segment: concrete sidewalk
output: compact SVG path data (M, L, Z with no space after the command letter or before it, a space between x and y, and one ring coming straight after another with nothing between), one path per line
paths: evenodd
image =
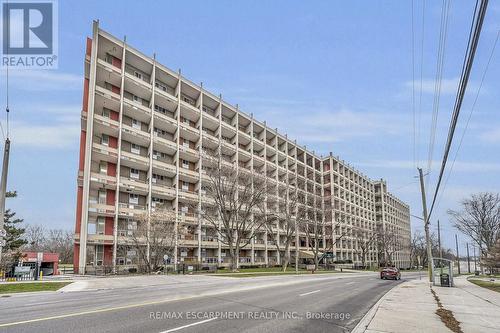
M443 307L453 312L454 316L460 323L461 328L466 333L471 332L500 332L500 293L477 286L467 280L465 276L462 276L454 278L455 288L433 287L439 297Z
M392 289L385 295L378 302L363 318L352 332L358 333L363 332L370 333L389 332L394 333L446 332L450 332L434 312L439 308L430 290L428 282L424 279L421 280L412 280L401 284Z
M357 333L361 332L372 333L389 332L393 333L406 332L452 332L444 324L436 313L438 306L426 279L409 281L399 285L388 292L363 318L353 331ZM436 286L432 287L444 309L451 311L464 333L500 332L500 294L475 285L467 281L465 276L454 278L455 288L449 288Z

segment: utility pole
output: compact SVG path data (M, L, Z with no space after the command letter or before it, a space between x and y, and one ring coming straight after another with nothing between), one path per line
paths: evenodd
M469 275L471 272L470 267L470 263L469 248L468 242L466 243L467 255L468 271Z
M442 249L441 245L440 228L440 222L438 218L437 222L438 228L438 242L439 252L439 256L442 260Z
M433 263L431 247L429 227L429 223L427 210L425 188L423 178L423 173L421 168L417 168L419 173L420 185L421 189L422 203L423 210L424 226L426 240L427 256L428 266L429 282L433 283Z
M458 272L459 276L461 274L460 269L460 260L459 256L458 241L457 234L455 234L456 246L457 259L458 263Z
M475 244L474 246L473 244L473 249L474 265L474 270L477 271L476 256Z
M8 169L10 150L10 140L7 136L5 142L2 171L0 183L0 262L2 257L2 249L4 245L5 240L4 240L6 233L4 229L5 205L6 195L7 189L6 191Z

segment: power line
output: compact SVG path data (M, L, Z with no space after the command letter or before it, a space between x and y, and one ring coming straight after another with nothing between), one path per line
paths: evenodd
M412 0L411 5L411 34L412 48L411 46L412 54L412 103L413 125L413 165L415 169L417 167L416 160L416 121L415 98L415 44L414 21L414 1Z
M476 1L476 6L471 27L466 55L464 61L461 77L458 89L453 112L451 120L446 144L438 180L435 190L430 211L428 217L430 219L437 197L442 180L447 161L460 111L467 86L468 81L470 74L482 27L488 3L488 0L482 0L476 17L476 11L478 3Z
M500 31L499 29L495 40L489 57L485 68L482 75L481 79L475 98L468 116L464 130L462 134L449 171L444 184L443 189L440 194L436 207L439 207L439 204L441 201L442 196L446 188L448 181L450 177L457 157L467 130L469 125L470 120L475 109L480 92L483 85L486 74L488 70L495 51L496 46L500 36Z
M440 29L436 67L436 74L434 91L433 110L428 152L427 173L431 173L435 141L438 116L442 83L442 79L445 56L449 12L451 1L447 0L443 0L442 3L441 18ZM428 184L431 177L426 177L426 188L429 188Z
M417 165L421 164L420 163L420 148L419 150L420 142L421 120L422 99L423 89L423 68L424 48L425 26L425 12L426 2L427 1L423 0L422 11L422 18L421 41L420 64L420 82L419 105L418 115L417 134L417 141L416 145L417 155Z

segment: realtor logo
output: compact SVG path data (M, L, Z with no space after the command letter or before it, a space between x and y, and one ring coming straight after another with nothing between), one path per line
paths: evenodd
M28 2L22 1L6 1L2 3L2 67L47 68L57 68L57 3L54 1L46 0L44 1L32 1Z

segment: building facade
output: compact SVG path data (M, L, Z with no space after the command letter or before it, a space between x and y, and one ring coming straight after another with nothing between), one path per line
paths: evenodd
M188 231L176 240L173 261L227 265L226 249L192 208L203 199L204 164L203 151L218 148L243 172L256 172L266 175L266 185L272 194L266 197L267 211L277 211L280 204L286 200L291 186L303 197L309 216L322 224L322 249L333 253L337 259L360 264L359 236L353 234L352 230L361 230L367 235L375 232L380 225L397 229L405 246L397 250L397 265L408 266L408 250L410 234L409 207L387 191L384 181L375 182L330 153L327 157L319 156L281 133L224 101L221 96L214 95L183 77L180 72L173 71L99 28L98 23L94 22L92 39L87 38L81 126L76 218L74 267L81 273L103 266L119 269L138 264L134 250L121 251L121 247L137 227L136 216L150 212L159 204L174 211L179 221ZM240 265L280 264L282 253L279 227L274 238L263 231L240 252ZM307 251L307 235L300 233L292 248ZM376 245L365 256L367 264L372 265L378 262Z

